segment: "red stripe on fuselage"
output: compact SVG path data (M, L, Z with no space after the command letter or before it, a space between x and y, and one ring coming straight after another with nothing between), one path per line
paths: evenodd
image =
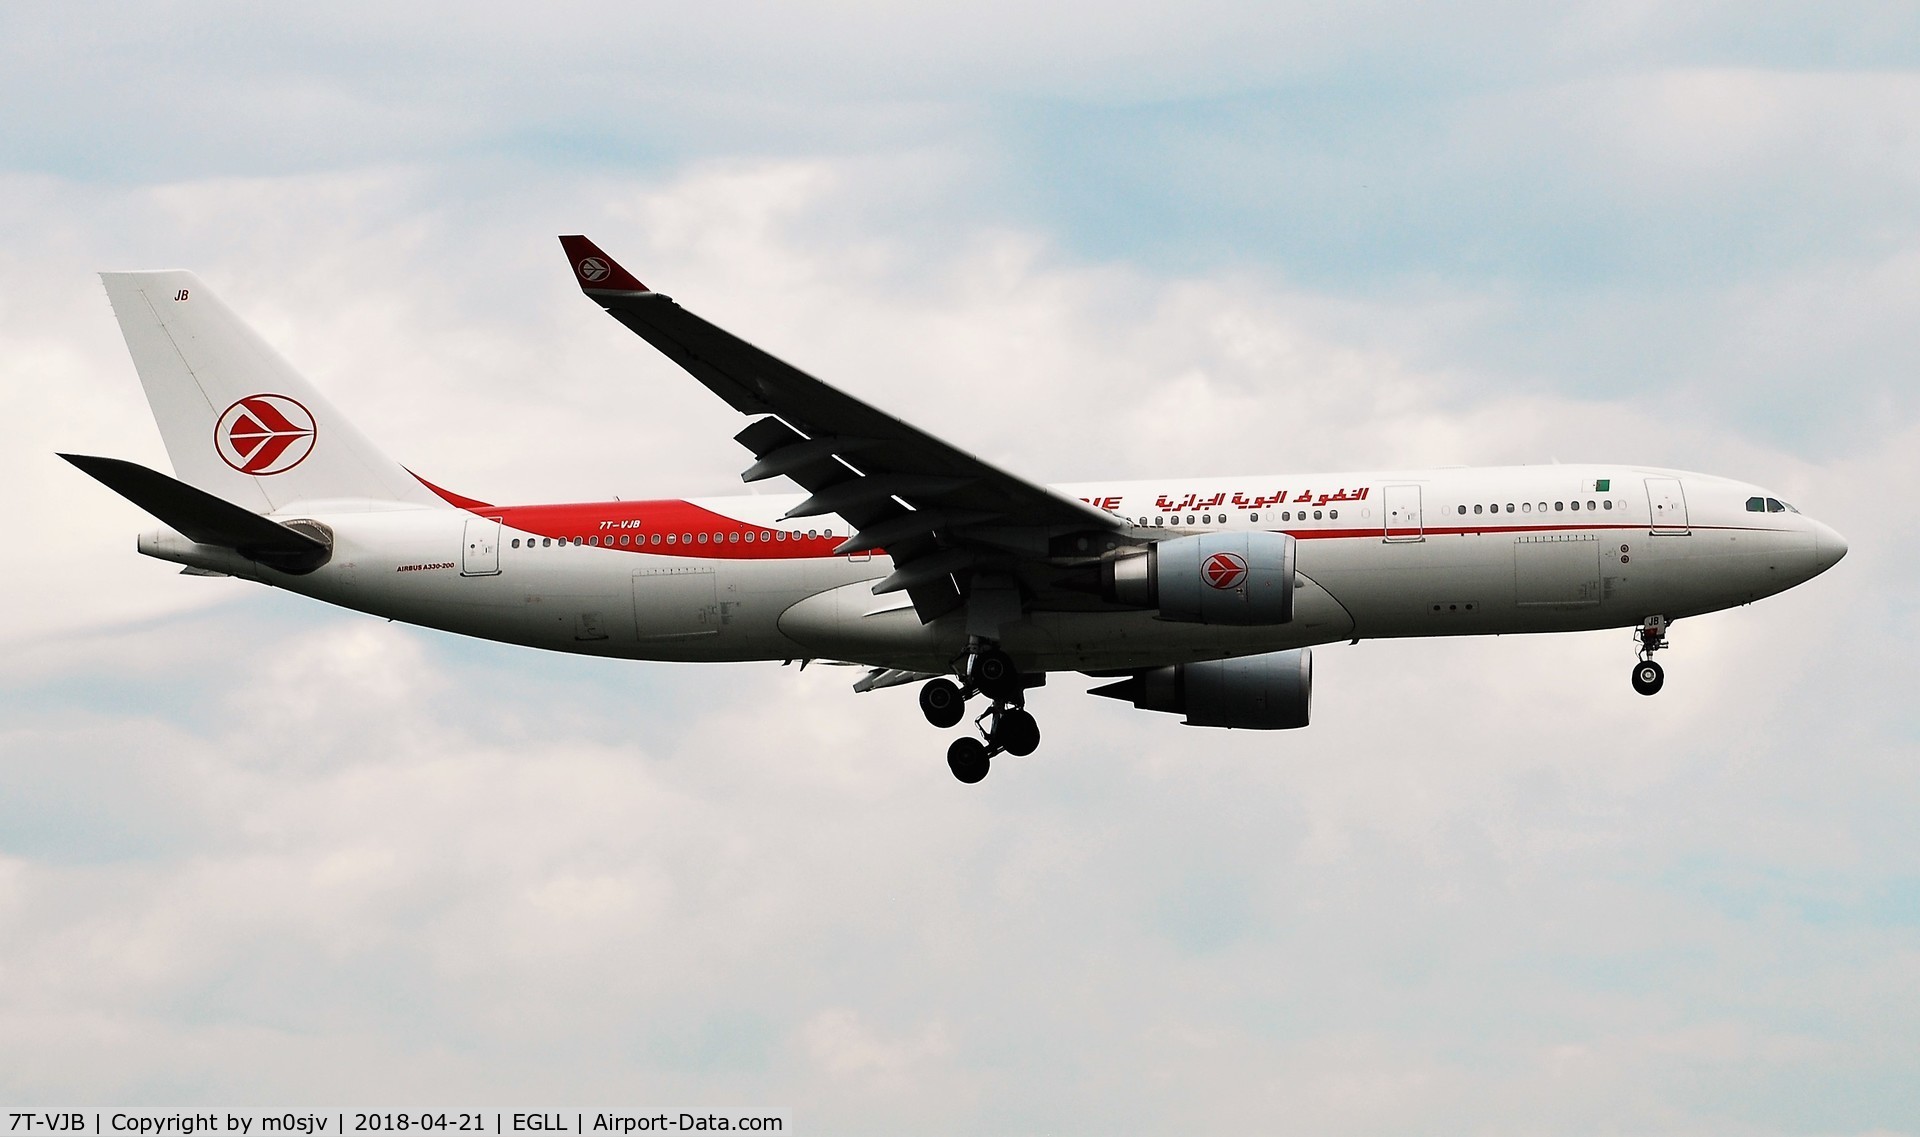
M765 560L825 557L846 537L846 533L816 527L796 531L783 524L753 525L680 500L654 500L475 508L477 514L498 518L509 528L560 541L590 543L617 551L711 559Z
M500 519L508 528L571 544L575 538L617 551L696 558L753 560L823 558L848 534L819 528L795 531L783 523L753 525L677 499L492 507L421 481L451 503L477 514ZM1648 533L1647 523L1611 522L1599 524L1477 525L1395 530L1395 536L1495 535L1541 533ZM1283 528L1265 531L1285 533L1302 540L1349 539L1382 540L1384 530L1377 524L1361 528ZM1772 531L1743 526L1698 526L1694 529L1732 529L1744 531ZM1199 532L1225 532L1230 530L1203 529Z
M487 503L458 494L442 488L413 472L408 470L411 475L424 486L447 503L456 507L477 512L491 508Z

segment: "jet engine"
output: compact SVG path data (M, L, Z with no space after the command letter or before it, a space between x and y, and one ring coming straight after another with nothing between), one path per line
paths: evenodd
M1093 689L1090 693L1130 701L1136 708L1186 714L1185 725L1268 730L1302 728L1309 724L1312 684L1311 648L1304 648L1243 657L1181 664L1147 670L1115 683Z
M1102 567L1102 594L1111 601L1144 608L1157 608L1164 619L1183 622L1244 626L1283 624L1292 620L1296 543L1291 535L1262 532L1217 532L1158 541L1144 551L1110 561Z

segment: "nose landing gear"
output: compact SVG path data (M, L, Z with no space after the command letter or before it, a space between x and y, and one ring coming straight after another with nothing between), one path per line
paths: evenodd
M956 779L969 785L982 781L991 768L991 757L1002 752L1018 756L1030 755L1039 745L1040 733L1036 720L1024 707L1024 692L1029 682L1006 653L992 646L982 646L970 656L964 686L943 678L929 680L921 687L920 704L923 714L933 726L944 728L955 725L964 717L966 702L975 694L986 694L991 705L974 720L982 738L963 737L950 744L946 760Z
M1639 662L1635 665L1632 676L1633 689L1640 694L1650 696L1660 691L1664 683L1664 669L1652 658L1654 653L1667 647L1667 632L1669 624L1665 617L1656 615L1646 618L1635 633L1640 644Z

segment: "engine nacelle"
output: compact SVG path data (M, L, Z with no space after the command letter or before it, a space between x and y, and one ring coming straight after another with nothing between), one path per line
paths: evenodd
M1242 626L1284 624L1292 619L1295 572L1295 541L1291 535L1255 531L1210 533L1158 541L1142 552L1110 561L1103 570L1103 592L1109 600L1144 608L1157 608L1163 618L1173 621Z
M1186 715L1186 725L1267 730L1302 728L1309 724L1312 689L1312 660L1310 647L1251 656L1174 665L1144 671L1122 681L1092 690L1093 694L1129 700L1137 708Z

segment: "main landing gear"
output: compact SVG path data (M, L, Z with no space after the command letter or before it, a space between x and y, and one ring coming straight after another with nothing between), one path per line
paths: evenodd
M1669 646L1667 640L1668 621L1662 616L1655 615L1646 618L1635 633L1640 644L1639 661L1634 668L1632 678L1633 688L1640 694L1650 696L1657 693L1664 685L1664 669L1653 658L1654 653Z
M966 702L975 694L986 694L991 704L974 720L982 738L961 737L948 746L948 767L959 781L972 785L982 780L990 770L992 756L1002 752L1020 756L1031 754L1041 741L1037 722L1024 707L1024 694L1028 681L1005 652L987 645L970 654L963 686L945 678L928 680L920 690L920 706L927 720L936 727L951 727L965 718Z

